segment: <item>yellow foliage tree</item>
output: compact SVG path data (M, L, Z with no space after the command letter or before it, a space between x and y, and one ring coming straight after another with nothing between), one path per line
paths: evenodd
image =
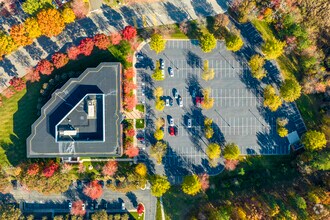
M71 23L75 21L76 17L72 9L68 7L66 8L62 11L62 15L64 22L64 23L69 24L67 23Z
M139 163L135 168L135 172L139 175L144 177L145 175L146 177L147 172L147 168L145 164L143 163Z
M10 53L16 49L17 47L17 46L13 40L12 37L5 34L4 33L0 33L0 60L1 60L3 56Z
M59 35L63 30L65 27L64 19L59 11L55 9L46 9L44 10L43 10L37 14L38 23L41 31L43 35L48 36L46 37L51 37Z
M39 26L37 19L30 17L32 18L27 18L24 23L25 29L31 39L34 39L40 37L42 34L40 29Z
M16 44L16 45L20 46L24 46L32 44L33 40L33 39L30 38L28 33L26 30L25 26L23 24L19 24L17 25L13 25L10 30L10 35Z
M213 106L214 102L214 98L212 98L210 97L211 91L211 89L209 88L205 88L207 89L203 89L202 94L203 92L204 99L202 103L201 104L202 108L205 109L211 109Z

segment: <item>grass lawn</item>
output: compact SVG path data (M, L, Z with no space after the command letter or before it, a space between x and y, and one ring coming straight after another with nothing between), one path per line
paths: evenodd
M115 60L109 51L105 51L95 50L91 56L82 58L78 60L69 62L66 66L53 72L51 76L42 76L40 82L31 83L27 83L27 88L24 90L17 93L9 99L3 98L3 105L0 109L0 121L2 122L0 125L0 165L6 166L7 165L16 165L26 160L26 140L31 132L31 126L38 117L37 112L37 105L40 94L39 92L43 83L48 82L50 78L54 77L55 75L71 71L78 72L82 72L89 67L96 67L101 62L109 62Z
M129 213L130 215L130 219L139 220L143 220L144 218L144 212L140 217L137 212L131 212Z
M145 126L145 120L143 119L136 119L136 123L135 127L138 129L143 129Z
M141 112L144 113L145 112L145 108L143 104L138 104L137 106L136 104L136 109Z
M162 220L162 216L161 209L160 200L161 199L157 198L156 211L156 220Z
M318 95L311 94L307 95L302 94L302 95L296 102L297 105L306 124L307 128L313 128L320 124L321 116L320 112L318 108L319 104L320 104L321 100ZM282 76L285 78L283 79L295 78L301 80L302 77L301 72L297 58L293 55L283 55L276 59L276 60L280 68ZM255 19L251 21L258 31L259 31L263 38L265 40L269 39L275 36L274 32L267 22Z

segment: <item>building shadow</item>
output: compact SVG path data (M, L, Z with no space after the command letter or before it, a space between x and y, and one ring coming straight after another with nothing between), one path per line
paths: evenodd
M33 42L33 44L26 46L24 48L29 55L30 58L34 60L39 61L43 55L44 51L42 50L38 47L36 42Z
M52 39L44 36L40 36L42 37L37 38L37 41L40 46L47 54L51 54L60 49L57 43L51 40Z

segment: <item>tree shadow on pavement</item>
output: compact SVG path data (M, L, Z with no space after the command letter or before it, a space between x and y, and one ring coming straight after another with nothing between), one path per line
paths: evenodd
M9 59L5 57L1 62L0 60L0 65L4 70L5 73L9 76L17 76L17 70L16 68Z
M137 207L138 203L137 200L137 196L132 192L127 192L126 195L129 199L133 205L134 208Z
M190 51L186 51L186 56L187 64L192 68L201 68L202 66L202 58L196 54Z
M121 30L125 27L125 23L123 18L122 15L115 10L104 4L101 7L103 14L108 20L110 25L116 28L117 29Z
M39 61L40 60L42 55L44 54L43 50L38 47L36 42L33 42L33 44L26 46L24 48L29 55L31 59Z
M192 0L191 3L194 10L198 18L199 17L203 17L214 14L214 12L212 4L211 4L205 0Z
M178 23L179 23L183 21L188 19L188 13L179 8L174 5L173 3L169 2L165 2L164 5L169 16L172 20Z
M137 15L133 9L126 6L124 6L120 8L121 13L125 20L128 24L137 28L139 27L143 27L143 23L141 17Z

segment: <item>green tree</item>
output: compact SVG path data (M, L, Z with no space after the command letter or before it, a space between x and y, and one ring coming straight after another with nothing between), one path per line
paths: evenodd
M313 158L313 159L310 163L313 169L317 170L321 170L328 171L330 170L330 152L328 151L320 151L322 152L317 152L317 153Z
M167 149L167 144L165 142L161 141L157 141L156 144L151 147L150 151L150 155L155 158L157 163L160 164L161 164L163 156L165 153Z
M286 137L288 135L288 131L285 127L281 127L281 126L277 128L277 132L280 137Z
M292 102L296 100L300 97L301 93L301 87L298 82L294 79L286 79L282 85L280 89L280 94L283 99L287 102Z
M158 140L158 141L163 139L164 138L164 134L163 130L159 129L157 129L154 134L155 139Z
M200 46L203 52L207 53L212 51L212 50L216 48L217 42L217 41L213 34L209 33L205 33L200 36L199 41Z
M165 107L165 101L160 99L159 97L157 100L156 98L155 105L155 109L159 111L163 111Z
M91 219L94 220L108 220L108 216L106 211L104 210L100 210L98 211L97 211L91 215Z
M168 181L166 176L157 175L153 175L155 176L151 177L151 192L153 196L160 197L167 192L170 187L170 185L169 181Z
M0 211L0 220L19 220L22 215L21 210L19 208L15 208L15 207L11 205L7 205L5 206L1 206Z
M211 143L211 145L210 143L206 149L206 154L210 160L214 160L219 158L220 157L221 149L219 145L215 143Z
M230 143L226 145L223 151L224 158L228 160L237 160L240 154L240 150L238 146L239 145L233 144L235 143Z
M243 47L244 43L240 36L238 35L232 34L234 33L230 33L226 36L225 41L225 42L227 50L235 52L240 50Z
M182 184L182 188L183 192L189 195L195 195L201 191L201 184L197 175L190 175L185 177Z
M22 7L23 11L29 14L34 14L44 8L49 7L53 7L52 2L52 0L26 0L22 5Z
M303 197L297 196L295 199L296 206L300 209L301 209L305 210L307 207L305 199Z
M314 130L309 130L303 135L302 139L302 143L304 146L306 150L310 151L319 150L325 147L327 142L326 138L324 133Z
M150 45L150 49L154 50L157 54L164 50L166 46L166 40L164 40L162 36L158 34L153 34L151 37L149 45Z
M262 46L262 51L266 58L267 59L275 59L279 57L279 56L283 54L284 50L285 42L282 42L276 39L277 38L273 38L271 39L266 41Z
M271 111L275 111L282 105L282 101L280 97L276 93L275 88L270 85L269 85L265 87L264 92L264 104L263 102L264 107L268 107Z

